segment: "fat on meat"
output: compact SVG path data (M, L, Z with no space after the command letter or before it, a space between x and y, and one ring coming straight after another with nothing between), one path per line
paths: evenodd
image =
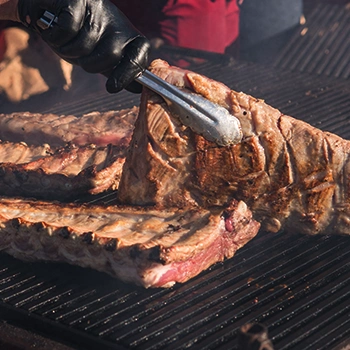
M71 200L90 194L97 194L107 190L117 190L127 149L130 141L138 111L137 107L118 111L110 111L102 113L94 112L79 117L23 112L8 114L0 114L0 135L2 139L0 143L0 195L33 197L43 199Z
M119 186L119 198L121 202L136 205L155 205L159 208L174 207L185 208L198 206L208 208L212 206L226 206L233 199L244 201L252 211L255 219L262 224L263 229L269 231L289 230L311 234L326 233L350 234L350 142L328 132L320 130L302 121L283 114L263 101L241 92L234 91L223 84L196 73L171 66L162 60L156 60L151 65L150 70L173 85L197 93L227 109L240 120L244 138L240 144L223 147L208 141L180 123L176 115L170 113L168 107L161 98L150 91L144 91L140 107L140 115L137 121Z
M65 146L68 142L80 146L81 145L94 144L98 146L107 146L108 144L119 145L128 145L132 135L134 125L138 112L138 107L117 111L97 112L97 111L86 114L79 117L71 115L59 115L51 113L41 113L19 112L8 114L0 114L0 139L3 141L20 142L24 142L30 145L34 145L39 146L43 144L49 144L52 148Z
M49 145L37 146L29 146L23 143L0 142L0 195L29 197L43 199L50 199L66 201L100 193L109 190L117 190L126 154L126 147L111 145L104 147L98 147L94 145L79 146L71 145L52 150Z
M209 210L198 208L191 210L170 209L159 211L147 208L67 204L35 201L10 198L12 199L0 199L0 244L1 250L18 258L31 261L42 260L57 262L64 262L105 272L126 282L131 282L146 287L169 287L178 282L185 282L217 262L233 256L235 252L257 234L260 225L252 219L252 215L244 202L232 202L230 208Z

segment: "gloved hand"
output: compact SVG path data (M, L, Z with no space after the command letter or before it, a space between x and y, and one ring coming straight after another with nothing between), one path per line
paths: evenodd
M92 73L101 73L108 77L106 87L108 92L118 92L124 88L136 92L141 89L138 83L129 84L147 67L150 45L148 41L142 34L138 32L125 16L108 0L18 0L18 11L21 22L28 27L38 32L46 43L63 59L73 64L79 65L86 71ZM57 23L45 30L41 29L37 22L46 10L58 16Z

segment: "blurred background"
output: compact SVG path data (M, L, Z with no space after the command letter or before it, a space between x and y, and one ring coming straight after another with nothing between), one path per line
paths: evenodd
M185 1L177 1L161 0L152 2L111 0L129 17L133 24L151 40L152 48L151 59L162 58L172 64L193 69L205 61L235 60L263 64L274 64L276 59L295 36L304 37L308 30L309 20L313 13L325 6L342 6L349 13L349 1L343 0L207 0L207 8L202 1L200 6L188 6ZM59 102L69 101L88 92L100 91L104 89L105 77L86 73L78 67L73 67L56 56L37 35L29 32L23 26L9 22L0 22L0 111L7 112L29 110L42 110L45 104L50 105ZM320 26L319 35L328 28Z

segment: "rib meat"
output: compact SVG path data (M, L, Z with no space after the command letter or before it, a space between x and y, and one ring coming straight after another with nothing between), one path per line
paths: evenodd
M125 109L120 111L94 112L78 117L70 115L43 114L37 113L21 112L9 114L0 114L0 139L4 141L19 142L24 142L30 145L41 145L46 143L53 147L65 146L68 142L77 145L81 145L94 144L98 146L107 146L108 144L119 145L128 145L130 141L134 125L138 112L138 107L129 109Z
M67 200L77 198L87 194L96 194L106 190L114 190L118 188L121 172L125 160L126 150L130 140L139 108L135 107L131 109L119 111L111 111L103 113L93 112L80 117L68 116L61 116L50 114L15 113L8 115L0 114L0 136L8 141L0 142L0 194L10 196L26 196L43 199L52 199Z
M118 190L118 200L125 206L112 207L64 204L16 199L0 199L0 245L3 250L19 258L63 261L104 271L129 282L134 282L147 287L168 287L177 282L183 282L196 275L214 263L233 256L236 250L245 244L257 234L261 222L263 229L274 232L292 227L297 231L311 234L322 232L350 234L350 142L285 115L261 101L242 93L238 93L219 83L198 74L170 66L162 60L155 60L149 69L173 85L193 91L226 108L240 120L244 136L241 144L221 147L196 134L169 111L165 102L151 91L144 89L139 112L132 139L128 149ZM46 148L38 149L32 161L18 164L13 168L6 166L2 176L10 188L18 178L33 173L28 184L35 182L36 191L43 171L48 169L53 179L62 175L63 170L72 173L81 167L82 159L87 166L78 179L82 183L89 178L90 166L100 164L103 173L107 156L101 149L77 148L71 147L64 149L45 155ZM74 164L69 162L73 153L83 152ZM92 161L90 152L103 152L96 159ZM24 187L25 179L19 186ZM67 159L69 166L65 169Z
M226 258L232 257L237 250L257 234L260 225L252 217L251 213L243 202L234 202L226 209L207 210L203 209L185 210L172 209L160 211L142 208L128 207L111 207L65 204L9 199L1 199L0 204L0 225L1 229L0 244L2 250L20 259L35 260L44 260L65 262L106 272L128 282L133 282L146 287L169 287L176 282L185 282L213 264Z
M252 219L252 214L243 201L231 201L226 207L205 209L198 207L180 209L175 206L158 210L153 208L129 206L119 207L94 206L13 199L0 199L0 249L20 259L60 261L104 271L125 281L136 283L146 287L168 287L177 282L185 282L213 264L233 256L237 249L245 244L257 234L260 224ZM80 118L26 113L0 117L4 139L7 134L7 140L22 141L12 145L13 149L21 148L22 156L14 153L8 158L5 150L0 169L0 192L9 196L29 196L38 198L65 199L77 197L86 192L94 193L117 186L131 134L130 120L134 121L137 108L129 112L103 114L94 113ZM0 143L0 151L11 148L11 142ZM119 119L124 119L128 121L124 129L120 127ZM107 116L111 116L118 129L116 138L111 119ZM50 145L32 146L44 142ZM84 145L91 142L98 145ZM108 132L110 124L112 132Z
M30 147L23 143L15 143L5 142L0 144L0 194L10 196L20 196L46 199L65 200L75 199L88 194L96 194L104 191L117 189L126 155L126 148L112 145L105 147L98 147L92 145L77 147L71 144L53 151L48 145Z
M52 155L53 151L49 145L45 144L38 146L29 146L23 142L15 143L6 141L4 142L0 141L0 164L6 163L17 164L22 164L34 161Z
M233 198L245 201L253 213L255 219L260 222L265 230L276 232L281 229L288 230L291 226L294 230L311 234L327 232L350 234L350 142L330 133L319 130L304 122L285 115L262 101L245 94L230 90L227 86L195 73L170 66L165 61L157 60L152 63L151 70L160 77L177 86L189 89L226 108L240 120L244 137L242 142L237 145L222 147L203 138L182 125L176 117L170 113L166 104L152 92L147 91L143 96L140 108L141 112L136 124L135 130L123 172L119 188L119 198L123 203L142 205L155 205L159 207L226 206Z

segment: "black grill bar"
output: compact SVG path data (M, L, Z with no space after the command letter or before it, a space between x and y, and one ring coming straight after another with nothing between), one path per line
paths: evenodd
M350 76L350 63L348 55L350 48L350 9L349 5L320 4L306 18L306 23L298 29L294 35L275 60L274 66L282 69L329 76L346 79Z
M56 104L54 106L46 107L40 110L41 113L54 113L60 115L73 115L78 116L95 111L103 112L113 110L119 110L140 105L140 94L136 94L130 93L124 90L117 95L108 93L104 90L91 93L87 93L85 97L72 101Z
M234 320L238 320L243 317L245 322L251 321L248 315L249 315L256 309L261 309L265 304L269 305L273 304L275 309L282 309L282 304L276 304L276 300L281 296L285 294L287 289L291 296L293 295L291 291L299 284L303 282L298 280L293 284L288 285L288 281L290 276L296 277L295 276L300 269L304 273L305 266L299 266L297 271L290 271L278 278L270 277L275 275L274 273L285 266L279 266L279 267L268 269L267 276L261 276L265 281L267 277L271 278L271 281L264 285L259 284L260 280L261 279L253 280L250 283L255 286L255 291L251 294L247 294L245 290L235 295L235 300L240 306L241 310L238 314L235 309L230 312L232 307L229 303L226 310L221 309L220 319L217 318L218 314L215 314L215 325L217 329L215 333L215 339L222 332L224 332L228 330L220 331L221 327L222 328ZM269 319L265 317L261 317L257 320L266 322ZM269 292L267 297L265 297L265 291ZM246 305L246 309L242 309L242 305ZM295 259L299 259L301 257L296 255ZM257 301L252 305L251 300ZM307 251L302 253L308 255ZM294 264L292 260L290 264ZM207 338L205 343L207 343Z
M84 278L94 278L94 273L84 271L80 283L66 288L66 281L59 282L62 278L58 271L60 267L49 263L51 282L42 278L41 264L34 264L30 267L40 274L29 276L25 273L10 275L8 269L4 269L1 275L0 297L4 304L26 312L31 310L31 316L36 316L75 331L74 336L79 340L87 334L107 343L121 345L131 349L184 348L194 342L200 349L224 348L235 340L239 327L246 322L259 321L267 325L274 343L280 348L294 349L305 343L305 333L316 338L319 331L330 324L340 329L340 321L349 322L345 318L349 311L341 305L348 299L350 278L350 254L347 249L349 242L348 237L329 236L315 237L288 235L282 233L278 235L260 235L231 260L215 266L187 284L177 286L170 290L145 290L121 285L112 279L105 278L105 287L97 288L95 284L86 282ZM10 290L8 284L12 281L15 292L13 297L6 299ZM32 298L24 296L30 290L36 290ZM300 337L294 336L300 330ZM328 335L322 331L323 338ZM70 269L64 265L63 270ZM82 274L78 268L77 274ZM344 339L339 335L339 341Z

